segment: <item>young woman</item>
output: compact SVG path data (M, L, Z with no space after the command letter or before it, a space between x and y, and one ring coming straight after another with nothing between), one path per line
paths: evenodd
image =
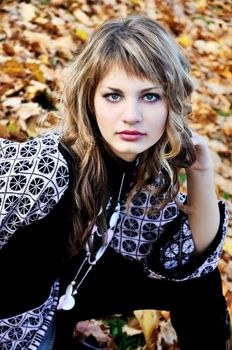
M1 139L0 178L1 212L1 245L0 262L2 267L0 301L0 342L2 349L52 349L55 330L55 309L58 318L56 349L71 350L73 327L77 321L145 308L168 310L182 350L209 349L225 350L230 333L230 324L225 300L222 293L220 274L217 266L226 232L227 216L224 204L217 201L213 183L213 170L207 145L201 137L188 129L186 119L191 111L190 100L192 84L188 74L190 64L171 36L160 24L144 16L132 16L124 19L107 21L95 32L73 61L64 87L63 102L64 124L58 133L50 132L31 141L19 144ZM186 168L188 196L179 192L178 171Z
M226 211L223 203L217 202L213 181L213 169L207 145L203 138L187 129L187 117L191 111L190 98L193 87L189 75L189 61L167 31L155 21L143 16L133 16L125 19L111 20L102 25L92 36L87 44L79 51L72 64L65 84L63 99L65 123L62 141L73 152L76 163L74 178L73 233L70 240L72 257L67 260L62 279L62 295L58 306L59 312L58 348L67 348L66 328L71 333L76 321L139 309L161 309L170 310L172 323L177 333L181 350L200 349L225 349L230 332L229 320L225 300L222 294L220 275L217 266L226 232ZM186 169L187 183L187 196L179 192L178 173L181 167Z

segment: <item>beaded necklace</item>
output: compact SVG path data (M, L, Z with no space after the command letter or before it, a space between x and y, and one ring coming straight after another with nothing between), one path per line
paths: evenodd
M109 245L112 239L116 229L120 211L120 201L122 189L125 177L125 173L123 173L120 186L115 208L113 213L110 218L109 223L109 227L104 233L100 233L97 225L95 224L92 229L90 236L87 242L85 247L86 255L78 270L74 278L68 285L66 289L65 294L60 297L57 309L69 310L74 307L75 303L74 295L76 295L80 287L90 271L97 262L102 256ZM94 247L94 240L95 236L102 237L102 244L98 250L95 253L93 258L90 247ZM83 268L87 268L82 277L80 277L83 272ZM102 212L102 207L98 213L98 217ZM107 207L109 207L111 199L110 197Z

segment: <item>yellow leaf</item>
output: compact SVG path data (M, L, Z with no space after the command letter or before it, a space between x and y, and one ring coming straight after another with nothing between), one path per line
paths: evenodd
M42 71L41 73L40 66L36 63L34 63L26 62L25 65L31 72L32 73L34 78L40 82L43 83L47 82L46 81L44 77Z
M49 64L49 56L44 54L42 55L40 55L39 58L40 61L45 64Z
M2 72L11 76L18 77L23 77L25 76L25 72L23 63L22 63L15 59L11 59L4 62L2 66Z
M75 31L76 36L80 39L85 42L86 41L88 40L89 35L86 30L80 28L76 28Z
M220 73L226 78L232 79L230 78L232 78L232 74L229 67L225 67L223 71Z
M185 35L180 35L182 36L177 37L177 40L180 45L184 47L188 47L192 45L192 40L189 36Z
M151 340L151 337L154 331L157 327L159 323L159 312L158 312L154 310L136 310L135 309L134 314L138 321L143 332L145 340L148 345Z
M232 238L230 237L226 237L223 247L223 250L228 253L228 254L232 256Z
M198 0L197 3L197 7L199 11L204 11L206 9L207 5L207 1L205 0Z
M222 281L222 283L223 295L225 296L228 290L227 283L226 285L225 281Z

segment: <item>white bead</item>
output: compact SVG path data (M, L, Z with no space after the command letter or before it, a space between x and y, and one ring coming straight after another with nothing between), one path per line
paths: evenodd
M71 282L67 287L65 292L65 296L68 297L72 295L73 287Z
M111 217L110 220L109 224L110 228L113 228L117 223L118 217L119 219L119 214L118 212L114 212Z

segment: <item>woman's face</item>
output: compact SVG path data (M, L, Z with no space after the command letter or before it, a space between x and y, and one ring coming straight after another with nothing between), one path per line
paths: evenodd
M101 80L97 86L94 98L94 105L96 118L98 126L104 140L115 154L126 161L133 161L137 155L143 152L155 144L161 137L165 129L168 112L167 104L165 100L162 88L151 81L134 76L130 76L118 66L114 66L105 77Z

